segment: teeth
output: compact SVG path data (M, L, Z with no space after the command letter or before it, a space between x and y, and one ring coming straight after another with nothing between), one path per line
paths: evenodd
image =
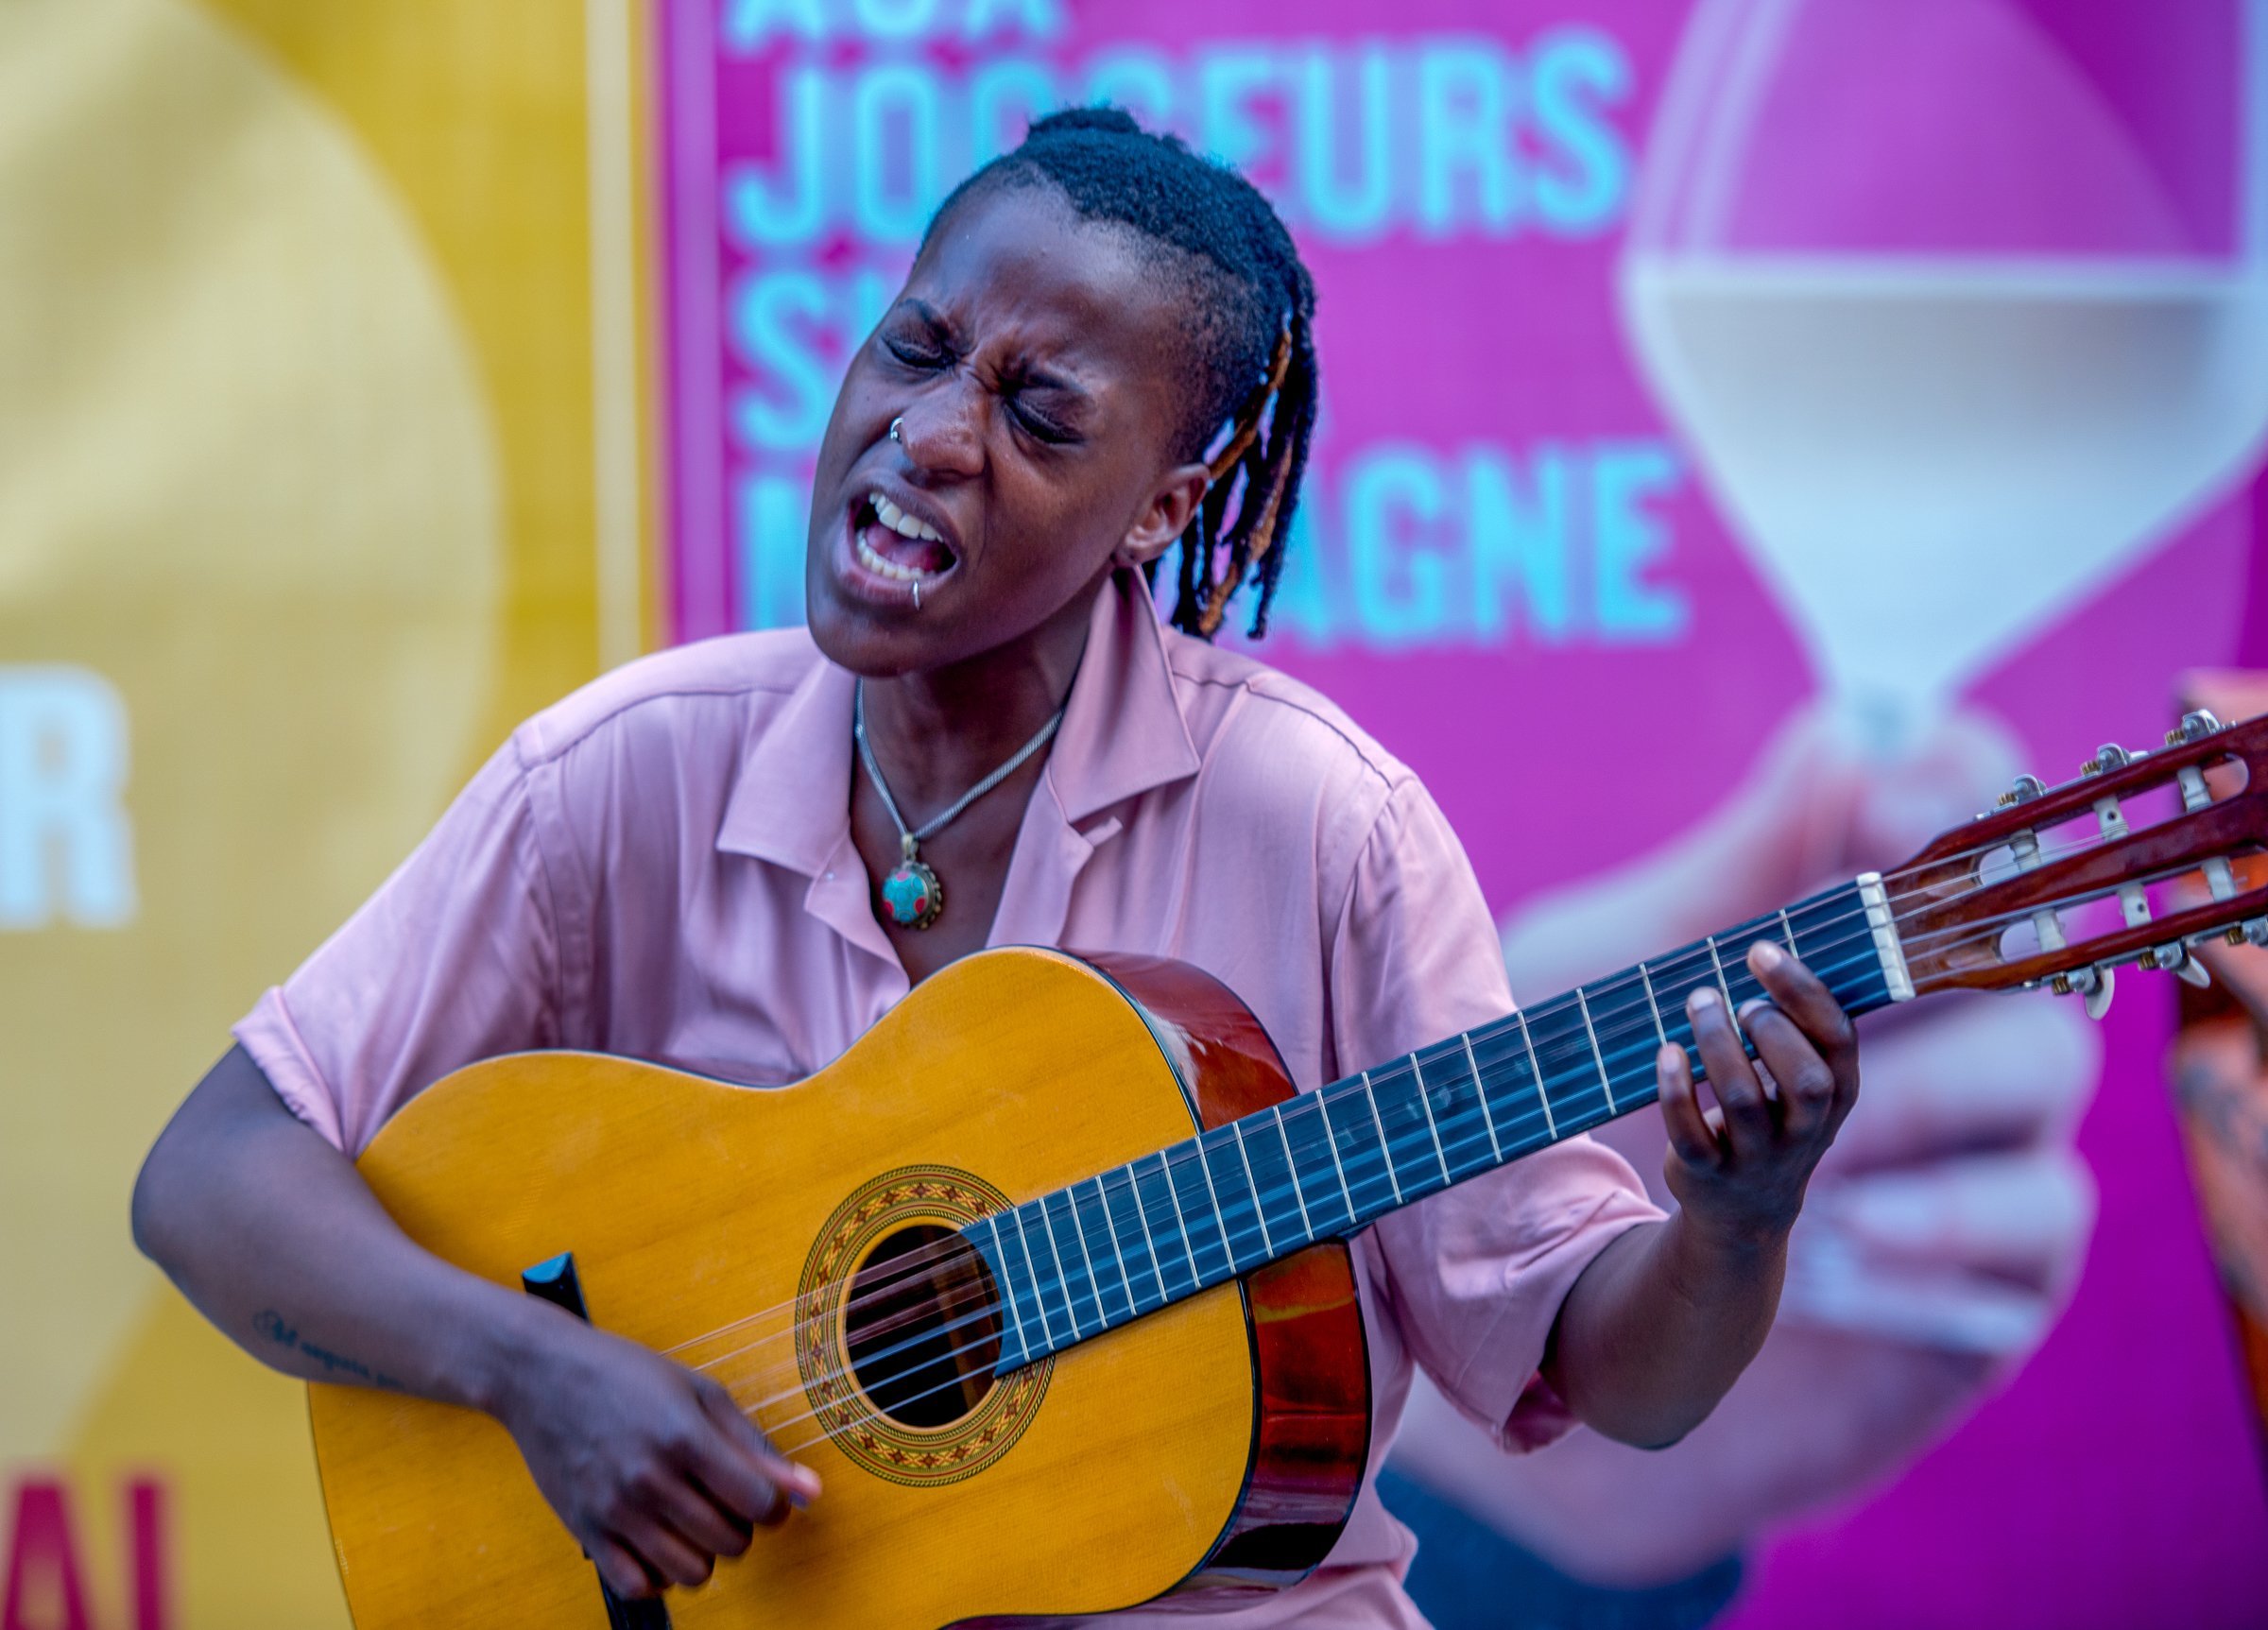
M943 542L942 535L930 525L909 515L878 491L869 495L869 501L881 523L908 538L934 542Z
M927 580L938 575L902 566L888 560L870 548L862 538L854 538L855 552L861 564L881 575L905 581Z

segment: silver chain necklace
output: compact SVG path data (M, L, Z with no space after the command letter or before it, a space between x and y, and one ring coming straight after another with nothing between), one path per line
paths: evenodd
M918 847L1007 778L1053 737L1061 722L1065 709L1059 709L1013 756L983 779L942 813L917 829L908 829L883 777L864 728L863 679L854 690L854 739L865 771L901 834L902 861L882 883L883 905L894 925L925 931L940 918L946 902L942 884L935 870L918 857Z

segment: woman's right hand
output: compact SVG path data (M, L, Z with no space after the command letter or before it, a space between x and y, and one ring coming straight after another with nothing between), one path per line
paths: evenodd
M516 1370L493 1413L512 1434L542 1493L618 1596L650 1596L666 1585L696 1586L708 1580L718 1557L737 1557L748 1548L755 1528L778 1523L820 1494L818 1475L780 1456L718 1382L541 1302L530 1302L532 1358Z
M697 1585L708 1578L717 1558L745 1553L756 1526L775 1522L820 1491L816 1475L776 1455L718 1383L518 1291L470 1274L430 1254L402 1232L346 1156L290 1112L243 1047L232 1047L198 1085L154 1146L134 1190L134 1238L193 1301L256 1359L301 1379L382 1386L492 1415L512 1433L541 1492L619 1595L650 1596L666 1584Z

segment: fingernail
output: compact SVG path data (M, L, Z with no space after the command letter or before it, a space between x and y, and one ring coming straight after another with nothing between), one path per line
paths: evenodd
M1771 971L1780 967L1787 959L1787 953L1777 945L1767 940L1759 940L1752 944L1748 952L1750 967L1760 974Z
M1718 993L1712 988L1701 986L1690 993L1687 999L1688 1011L1696 1011L1718 1005L1720 1001Z
M1737 1016L1744 1022L1759 1011L1772 1005L1767 998L1753 998L1740 1006Z

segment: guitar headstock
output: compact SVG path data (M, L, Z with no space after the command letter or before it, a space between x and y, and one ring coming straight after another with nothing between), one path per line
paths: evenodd
M2268 945L2268 715L2227 727L2202 710L2189 713L2161 748L2131 751L2108 745L2070 782L2050 788L2027 775L2001 801L2001 807L1942 835L1881 882L1915 991L2038 987L2083 995L2097 1017L2108 1004L2115 968L2129 964L2166 969L2200 985L2208 978L2194 950L2216 936Z

